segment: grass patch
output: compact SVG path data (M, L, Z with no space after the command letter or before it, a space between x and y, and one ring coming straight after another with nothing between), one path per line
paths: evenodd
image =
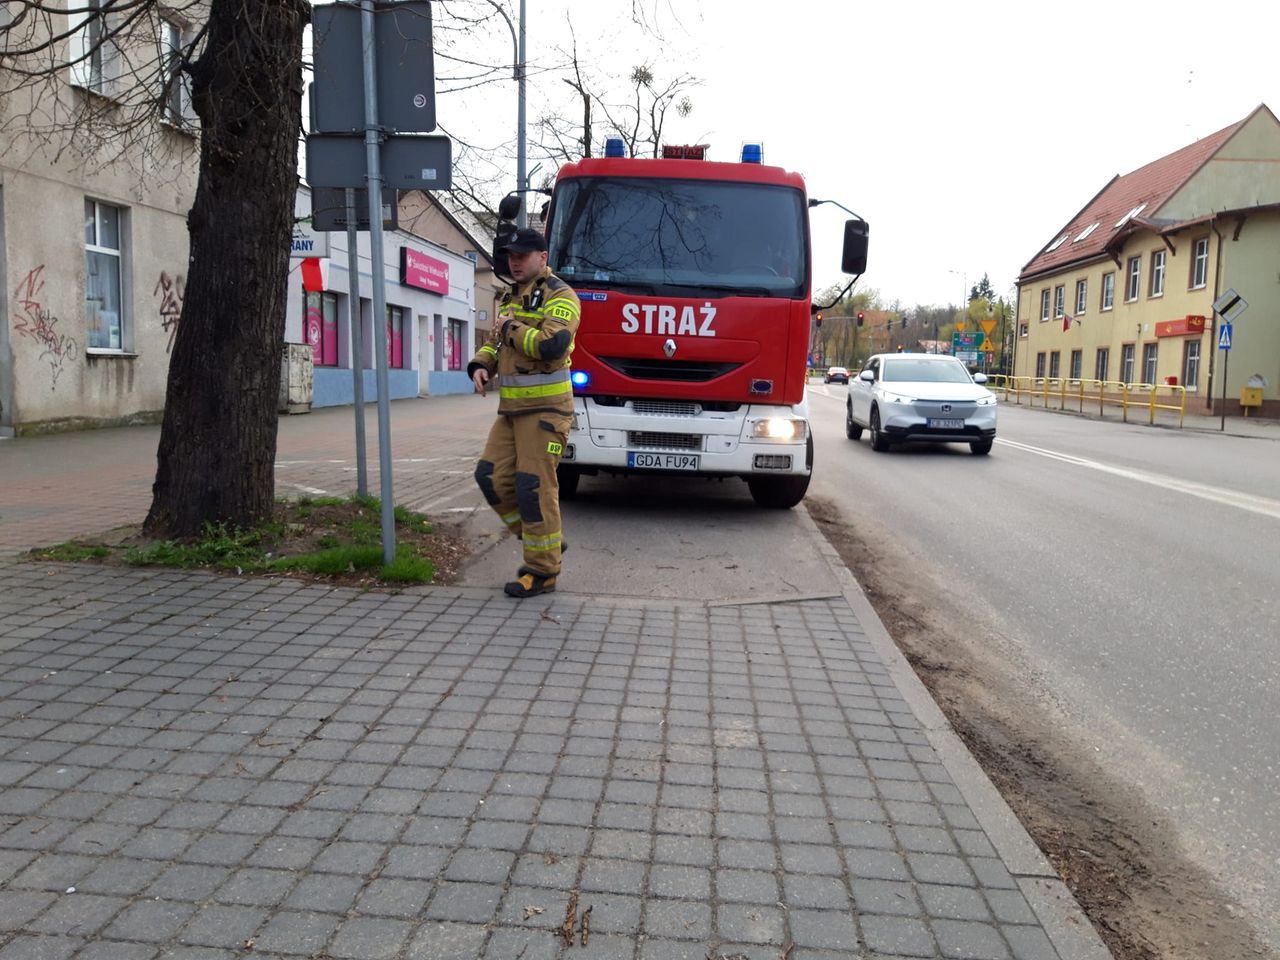
M277 501L272 519L248 531L210 523L201 536L190 541L156 540L143 536L135 527L106 541L113 546L69 542L31 552L32 559L65 562L98 561L136 566L216 569L237 573L291 576L361 585L449 582L457 574L467 553L463 540L449 532L437 532L426 516L398 505L395 510L396 557L390 565L383 564L381 505L378 498L310 496L294 501Z
M45 561L66 562L72 563L105 558L111 555L110 548L100 545L86 545L70 541L33 551L31 555L34 559Z

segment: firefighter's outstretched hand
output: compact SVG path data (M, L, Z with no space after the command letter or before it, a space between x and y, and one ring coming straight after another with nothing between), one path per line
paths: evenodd
M475 372L472 377L476 392L482 396L486 396L486 389L490 379L489 371L483 368L479 368Z

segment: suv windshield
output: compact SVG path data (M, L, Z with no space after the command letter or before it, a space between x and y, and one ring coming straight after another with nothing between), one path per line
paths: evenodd
M971 381L968 372L961 363L953 359L886 359L882 366L882 380L901 382L931 382L966 383Z
M549 261L555 273L574 286L652 288L653 293L688 290L798 299L807 296L807 237L803 194L792 188L765 184L636 178L570 178L557 186L549 242Z

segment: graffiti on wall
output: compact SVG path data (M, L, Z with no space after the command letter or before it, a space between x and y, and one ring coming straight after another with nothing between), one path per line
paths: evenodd
M171 276L162 271L152 295L160 298L159 313L163 330L169 333L167 352L172 351L176 330L181 314L184 296L184 281L181 275Z
M74 360L78 353L78 345L75 339L56 330L59 321L44 305L43 301L45 264L30 270L18 287L16 301L19 308L15 325L15 334L35 342L40 350L39 359L48 362L51 376L51 389L55 390L66 360Z

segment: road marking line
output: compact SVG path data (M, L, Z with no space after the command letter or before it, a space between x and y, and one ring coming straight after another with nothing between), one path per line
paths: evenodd
M308 494L319 496L329 496L328 492L324 490L300 484L292 483L285 481L281 481L284 485L289 486Z
M1280 520L1280 501L1264 497L1134 469L1120 467L998 437L996 443L1051 459L1174 491Z

